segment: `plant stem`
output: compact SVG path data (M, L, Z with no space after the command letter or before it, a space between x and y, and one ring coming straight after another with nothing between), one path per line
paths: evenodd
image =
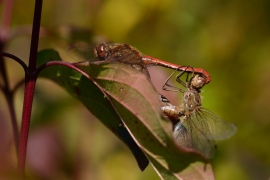
M32 106L35 87L37 77L38 73L34 73L36 72L36 64L38 47L39 37L40 23L41 19L42 5L43 0L36 0L35 3L34 17L32 31L31 45L30 50L29 63L27 71L26 70L25 86L24 101L22 117L21 134L20 139L19 152L18 169L19 173L24 174L26 155L28 136L30 123Z
M34 75L26 75L25 88L24 99L23 112L22 117L21 132L20 141L19 152L18 167L18 171L22 174L24 174L25 164L26 157L26 153L28 138L29 129L30 123L32 106L34 93L36 81L36 74Z
M38 49L39 36L40 28L41 15L42 9L42 4L43 0L36 0L35 6L34 17L32 31L31 44L30 49L29 66L28 68L29 72L29 73L33 73L36 69L36 61Z

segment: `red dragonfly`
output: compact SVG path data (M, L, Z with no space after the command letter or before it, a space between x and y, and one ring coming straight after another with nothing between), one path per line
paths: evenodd
M173 105L163 95L161 98L163 102L162 110L168 117L173 119L177 118L180 120L174 127L173 133L173 137L175 141L179 146L189 149L193 149L198 151L205 155L208 159L213 157L216 149L215 140L221 140L226 139L232 136L237 130L236 126L232 123L222 120L213 113L207 109L201 107L202 103L201 102L200 90L205 83L205 78L198 74L194 75L189 79L189 73L186 74L186 83L179 78L187 72L183 71L176 76L176 81L186 88L183 90L168 84L169 80L175 72L175 70L164 84L163 89L169 91L181 92L183 95L182 103L178 106Z
M138 70L145 71L150 78L149 73L146 67L149 66L161 66L172 69L177 70L181 70L186 72L198 74L205 78L205 84L209 83L212 80L208 72L201 68L193 68L186 66L182 66L170 63L142 54L137 50L131 46L127 44L111 43L101 43L97 45L81 45L77 44L73 45L68 48L68 54L78 59L75 57L81 56L86 60L94 63L113 62L118 62L128 64L134 68Z

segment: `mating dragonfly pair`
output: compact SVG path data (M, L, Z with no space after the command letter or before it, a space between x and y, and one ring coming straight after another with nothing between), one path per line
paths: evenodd
M102 43L94 46L84 45L74 45L69 47L68 52L78 54L78 53L88 60L94 62L117 62L127 64L138 70L143 71L150 79L150 75L147 69L147 66L160 66L173 69L175 70L166 81L163 86L163 90L183 93L182 103L178 106L172 105L168 99L161 94L160 97L162 104L161 109L165 115L172 119L178 119L178 123L174 126L173 133L173 138L178 145L184 148L197 150L203 154L208 158L212 158L216 150L215 140L219 140L226 139L233 135L236 131L236 126L229 122L222 120L210 111L201 107L201 100L200 91L203 86L211 81L211 78L208 72L200 68L194 68L187 66L182 66L170 63L148 56L141 54L139 51L127 44L107 43ZM176 71L181 71L176 77L176 81L185 89L178 88L168 84L168 82ZM184 81L180 79L184 76L186 76L186 80Z

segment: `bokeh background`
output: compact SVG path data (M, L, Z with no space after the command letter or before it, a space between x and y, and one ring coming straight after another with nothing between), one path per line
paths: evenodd
M110 41L130 44L146 54L177 64L204 68L211 74L212 82L203 88L203 107L208 108L220 117L236 124L238 128L237 134L229 140L218 142L218 148L216 156L211 160L217 180L248 180L269 179L270 175L270 71L270 1L266 0L249 1L239 0L208 0L204 1L196 0L76 0L45 0L43 7L41 36L39 49L53 48L59 51L66 61L75 61L66 56L65 50L69 45L80 42L95 43L106 41ZM77 101L52 82L39 78L35 95L27 158L28 174L35 179L74 179L128 180L160 179L150 165L144 172L140 172L132 155L125 145L110 132ZM5 50L27 61L29 53L31 26L33 15L34 1L30 0L14 2L9 40ZM12 169L16 169L16 159L8 110L2 93L0 93L0 174L12 174ZM16 63L8 60L7 65L10 83L12 87L25 76L22 70ZM151 77L157 86L157 90L162 93L161 88L162 84L171 71L163 68L150 67ZM15 95L17 119L20 124L23 98L23 86ZM172 94L165 94L175 105L179 104L179 95ZM3 7L1 2L0 7L2 15Z

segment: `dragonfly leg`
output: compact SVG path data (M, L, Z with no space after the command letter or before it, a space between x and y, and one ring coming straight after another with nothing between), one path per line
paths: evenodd
M168 78L165 82L162 88L162 89L166 91L179 92L183 92L181 93L185 92L181 89L177 87L173 86L169 84L168 83L168 82L172 77L175 72L179 70L179 68L175 69L175 70ZM182 71L179 75L181 76L185 71Z
M144 69L143 67L143 70L145 73L148 79L151 80L151 77L149 72L146 66Z
M189 85L191 81L194 76L194 68L189 66L187 66L185 70L180 73L176 76L176 80L177 82L185 87L189 87ZM186 79L184 83L180 78L181 78L181 77L184 73L188 73L186 75ZM190 79L189 77L190 73L191 75L192 74ZM190 69L192 69L191 72L190 71ZM188 69L189 71L187 71Z

